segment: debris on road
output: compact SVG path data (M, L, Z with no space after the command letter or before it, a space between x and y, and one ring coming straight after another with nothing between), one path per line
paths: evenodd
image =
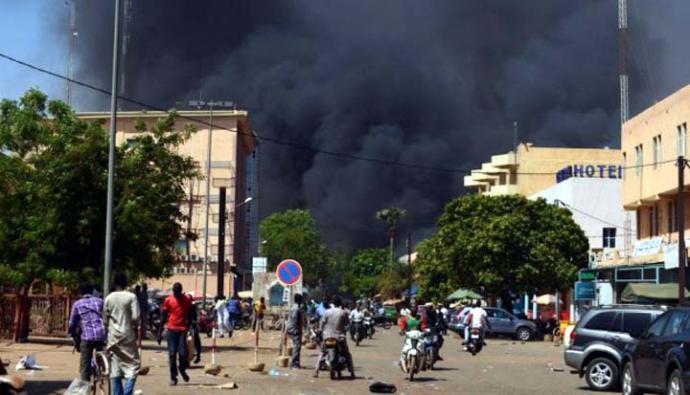
M370 392L375 393L395 393L397 389L395 385L379 382L373 382L369 387Z
M206 374L215 376L219 374L222 369L223 369L222 366L215 364L206 364L204 368L204 373Z
M199 385L200 388L207 389L237 389L238 387L235 382L229 382L222 384L218 385L204 384Z
M18 362L15 367L15 372L23 369L30 370L42 370L48 367L39 365L38 365L34 356L32 355L28 355L22 357Z

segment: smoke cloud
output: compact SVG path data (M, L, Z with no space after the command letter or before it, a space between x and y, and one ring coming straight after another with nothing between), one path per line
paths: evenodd
M163 107L179 107L176 102L199 98L235 101L250 112L253 125L260 135L283 138L329 150L376 158L444 167L471 169L494 154L511 149L513 121L519 122L520 139L544 146L619 147L619 124L617 5L615 1L517 1L313 0L237 1L133 0L127 41L125 95ZM374 219L375 210L394 205L409 210L401 231L414 231L415 242L429 234L445 202L463 193L462 175L388 166L362 161L345 160L307 151L298 151L266 142L261 149L262 216L288 207L305 206L313 211L329 245L342 248L386 245L383 226ZM631 1L630 22L632 114L688 82L687 56L679 37L689 13L683 1L647 2ZM112 33L112 3L77 0L79 79L108 87ZM79 90L75 94L80 110L106 109L107 98ZM55 20L55 34L64 34L64 20Z

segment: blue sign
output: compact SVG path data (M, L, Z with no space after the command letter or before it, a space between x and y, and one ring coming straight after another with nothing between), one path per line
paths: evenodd
M591 301L596 299L596 284L593 282L583 282L579 281L575 283L575 301Z
M610 165L598 165L589 164L585 165L577 165L567 166L556 173L557 183L559 183L573 177L586 178L598 178L621 179L623 178L623 170L622 166Z
M280 263L277 267L276 272L277 279L285 286L291 286L297 283L301 279L302 275L302 268L300 264L296 261L291 259L286 259Z

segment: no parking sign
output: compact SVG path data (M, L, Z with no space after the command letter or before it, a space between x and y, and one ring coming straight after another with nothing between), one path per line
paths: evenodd
M296 260L290 259L286 259L279 263L276 270L276 275L281 284L285 286L290 286L294 285L301 279L302 275L302 268L300 264Z

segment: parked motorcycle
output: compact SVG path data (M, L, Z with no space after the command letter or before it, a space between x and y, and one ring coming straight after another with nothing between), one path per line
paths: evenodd
M423 368L426 369L433 370L435 362L438 360L439 346L439 338L437 333L427 328L424 332L423 340L424 348L424 361Z
M415 375L422 369L424 356L424 346L422 341L423 333L417 330L413 330L406 333L406 339L402 349L400 362L399 364L403 372L408 375L409 381L413 381Z
M364 329L365 337L369 337L367 338L372 339L375 332L375 330L371 317L364 317L363 323Z
M326 353L326 366L330 373L330 379L333 380L337 377L338 379L342 378L342 371L347 368L347 355L346 338L339 338L329 337L324 340L324 346Z
M470 338L467 347L469 352L471 352L473 356L482 351L484 342L482 334L481 328L475 328L470 328Z
M352 341L358 346L365 336L364 326L363 325L362 321L353 321L350 328Z

